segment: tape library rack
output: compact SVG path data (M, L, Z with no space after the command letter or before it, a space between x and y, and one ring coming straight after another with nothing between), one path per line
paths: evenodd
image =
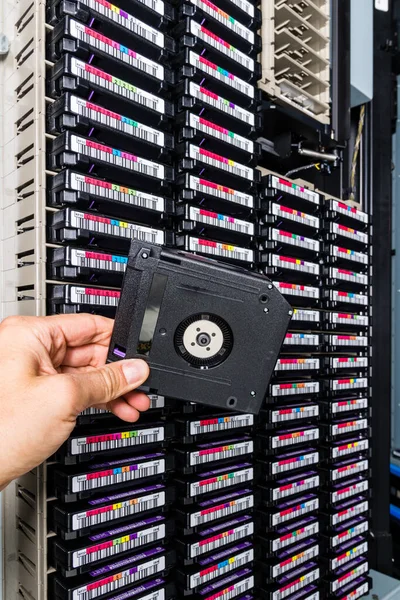
M292 306L292 320L260 415L235 413L152 395L149 409L136 424L129 424L100 409L89 409L78 417L75 431L47 465L47 597L56 600L170 600L191 597L195 600L341 600L358 598L368 592L369 436L370 243L371 237L368 214L274 173L263 176L258 168L262 150L257 140L262 130L260 6L252 0L118 0L117 7L105 0L48 0L46 7L46 312L52 314L87 312L115 317L131 239L178 248L266 274Z

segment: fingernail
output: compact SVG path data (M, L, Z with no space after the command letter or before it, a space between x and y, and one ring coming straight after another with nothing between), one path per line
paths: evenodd
M128 384L134 384L139 381L141 382L147 379L149 371L148 365L145 361L138 359L132 359L134 360L123 361L122 368L124 375Z

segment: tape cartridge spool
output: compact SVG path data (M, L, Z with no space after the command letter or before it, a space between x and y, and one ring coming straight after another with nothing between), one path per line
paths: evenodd
M109 362L125 358L144 358L150 366L150 375L144 385L143 390L183 400L237 411L258 414L265 397L268 385L290 321L291 307L267 277L251 273L242 268L228 266L219 262L181 251L172 250L134 240L131 245L128 262L108 356Z

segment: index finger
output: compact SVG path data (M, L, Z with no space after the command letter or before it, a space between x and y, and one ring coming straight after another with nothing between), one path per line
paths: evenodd
M78 314L55 315L41 319L41 323L45 324L53 340L62 335L67 347L75 347L90 344L108 345L112 333L114 321L105 317L89 314L82 313Z

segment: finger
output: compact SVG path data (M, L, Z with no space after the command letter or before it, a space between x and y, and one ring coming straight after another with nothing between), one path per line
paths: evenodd
M112 332L114 321L108 318L96 315L88 314L71 314L67 315L55 315L41 319L41 324L45 324L49 331L56 336L63 335L67 347L73 347L80 346L92 343L96 343L104 345L108 345Z
M135 422L140 418L140 413L135 408L131 406L123 399L119 398L112 401L108 403L107 408L108 410L112 411L114 415L125 421L131 422Z
M145 361L136 359L119 361L89 371L63 375L65 377L69 378L74 390L73 396L74 406L78 413L91 406L102 404L106 404L130 392L144 383L149 374L149 367Z
M130 392L124 395L124 398L129 405L133 407L140 412L146 412L150 407L150 399L145 393L141 392Z
M68 348L66 352L61 366L72 367L90 366L97 367L104 365L106 361L108 352L108 346L105 346L93 343L74 348Z

